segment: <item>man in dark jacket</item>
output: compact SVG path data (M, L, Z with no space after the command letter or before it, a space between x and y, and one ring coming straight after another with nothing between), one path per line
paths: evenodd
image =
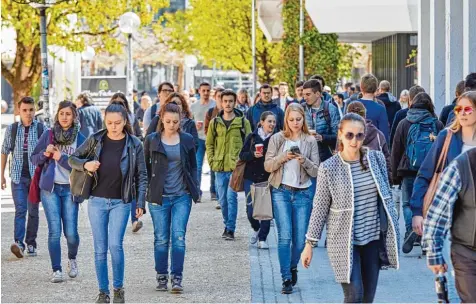
M272 88L269 84L265 84L260 87L259 91L260 95L260 101L249 109L246 115L247 120L250 122L253 131L257 126L260 121L260 117L263 112L267 111L271 111L276 117L276 130L283 130L284 126L284 112L277 104L272 102Z
M92 104L92 100L91 96L87 93L80 93L75 101L75 103L78 108L78 116L80 123L80 133L86 138L95 133L103 128L103 122L101 112L97 107Z
M394 118L396 114L400 109L401 111L401 106L397 99L390 93L390 83L386 80L384 80L380 82L379 87L379 93L376 97L384 103L386 108L387 116L389 124L391 124L394 120ZM391 125L389 125L390 129Z

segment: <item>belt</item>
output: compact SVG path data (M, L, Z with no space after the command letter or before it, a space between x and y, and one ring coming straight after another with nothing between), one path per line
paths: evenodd
M296 191L294 192L305 191L307 190L311 187L303 188L297 188L286 185L284 184L282 184L279 186L289 191Z

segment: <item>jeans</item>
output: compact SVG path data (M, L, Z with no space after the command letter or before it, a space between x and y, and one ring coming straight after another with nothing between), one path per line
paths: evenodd
M52 193L41 189L41 199L48 225L48 246L53 272L60 270L62 272L61 261L61 246L60 242L61 238L62 227L64 227L64 232L67 242L69 259L76 259L80 240L78 232L78 212L79 208L77 203L73 202L69 184L55 184Z
M131 210L131 205L123 203L122 199L110 199L91 196L88 205L88 213L93 235L96 273L100 292L104 292L109 294L109 285L107 259L107 255L108 247L111 255L113 275L113 286L115 289L123 287L125 262L124 261L123 240L128 220Z
M272 195L273 213L278 233L278 256L280 265L282 280L291 280L291 268L296 268L299 262L301 253L305 245L305 238L311 213L313 196L310 188L297 191L285 189L282 185L277 189L273 188L271 193Z
M353 246L353 263L350 281L350 283L341 283L344 293L344 303L372 303L376 292L380 268L379 251L378 249L380 240L373 241L363 246Z
M24 248L26 244L22 243L25 241L27 245L31 245L36 248L37 246L36 240L39 224L39 204L32 203L28 202L28 194L31 181L32 180L21 177L19 184L11 183L12 195L15 207L14 236L14 240ZM28 214L28 222L26 223L27 212ZM27 228L25 230L25 223Z
M475 286L476 278L476 250L459 244L451 244L451 255L454 263L456 274L456 287L463 303L476 303L476 290ZM453 303L452 299L449 295L450 302ZM454 299L459 301L459 298Z
M448 296L450 303L460 303L461 301L458 295L457 289L455 285L455 269L453 265L452 259L452 255L451 251L453 246L451 240L450 241L451 234L448 232L446 237L444 241L443 248L442 252L444 260L448 266L447 277L446 275L447 280Z
M132 224L137 221L138 221L137 216L136 218L136 213L137 203L135 199L131 201L131 222Z
M217 193L216 188L216 184L215 186L216 180L215 182L216 178L216 173L214 171L210 171L210 180L211 178L210 187L210 193L216 194Z
M313 200L315 195L317 183L317 178L312 177L310 178L312 183L312 184L310 188L312 195L312 200Z
M182 276L185 254L186 245L185 238L187 225L189 218L192 203L190 193L185 195L164 197L161 205L149 203L149 211L152 218L154 229L154 245L155 267L157 274L168 274L168 260L171 238L171 267L170 272L172 276Z
M237 198L237 194L234 190L229 187L230 177L231 179L232 172L215 172L216 175L215 178L218 199L220 204L224 223L226 229L231 232L234 232L236 228L237 211L238 202Z
M257 232L259 231L258 236L259 241L266 241L268 235L270 230L270 220L266 220L260 221L253 218L253 212L252 199L250 194L251 190L252 181L244 178L244 189L247 200L246 208L247 212L247 216L250 223L254 231Z
M415 177L404 177L402 183L401 191L402 201L402 207L405 225L406 231L412 231L412 212L410 206L410 201L412 194Z
M198 182L198 186L200 190L200 194L202 194L201 187L202 172L204 159L206 152L206 147L205 140L199 139L198 139L198 148L196 152L197 168Z

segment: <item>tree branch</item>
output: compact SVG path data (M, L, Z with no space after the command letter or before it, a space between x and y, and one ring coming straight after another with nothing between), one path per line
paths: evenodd
M4 78L10 83L10 85L12 84L14 79L14 75L10 69L8 69L8 68L4 62L5 61L1 61L1 73Z
M111 28L107 30L99 32L92 32L84 31L72 33L72 35L82 35L97 36L107 34L112 32L118 28L120 26L116 25Z

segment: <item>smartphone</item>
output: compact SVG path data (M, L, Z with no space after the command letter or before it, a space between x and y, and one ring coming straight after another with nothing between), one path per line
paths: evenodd
M296 155L302 154L300 152L300 148L297 146L292 146L289 151L293 154Z

